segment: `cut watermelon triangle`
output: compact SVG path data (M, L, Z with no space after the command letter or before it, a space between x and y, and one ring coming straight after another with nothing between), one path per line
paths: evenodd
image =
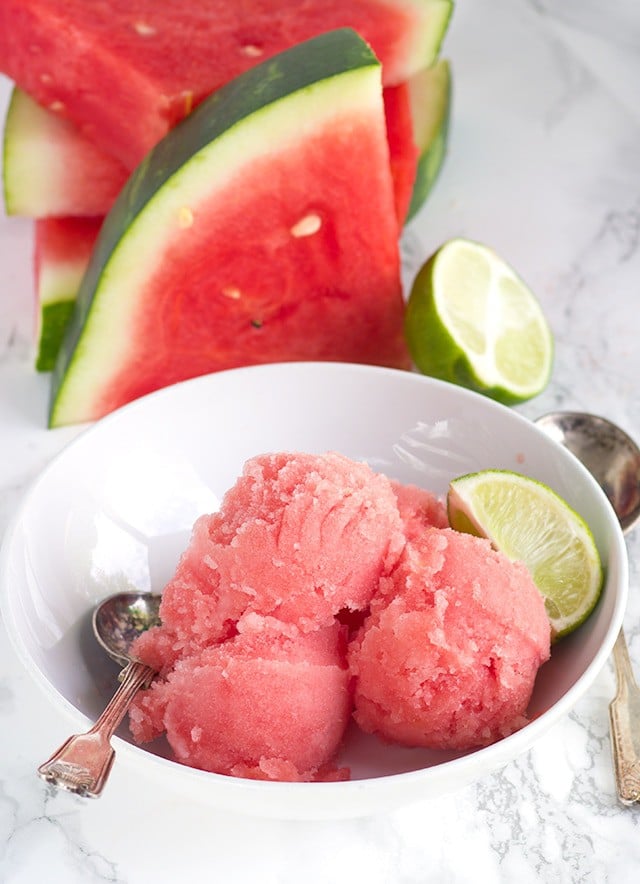
M75 122L83 133L132 169L141 161L151 147L206 96L248 68L305 39L337 27L351 26L368 42L383 63L385 85L397 85L433 62L451 15L452 0L305 0L293 3L289 0L242 0L190 0L189 4L162 0L111 0L107 3L82 0L4 0L0 5L0 69L43 106Z
M5 129L4 182L8 213L26 214L39 219L35 229L35 262L37 331L36 346L36 369L48 372L53 367L68 319L102 219L113 203L127 176L123 167L82 136L72 124L41 108L28 95L15 88ZM399 223L413 216L424 203L444 159L450 106L451 76L448 61L440 60L434 66L415 75L408 83L384 88L383 93L396 211Z
M9 214L26 214L37 219L35 227L36 370L49 372L53 368L76 297L104 216L112 206L128 175L122 166L82 136L72 124L41 108L25 93L16 88L13 93L5 133L5 162L3 167L6 205ZM412 196L418 160L409 103L410 92L407 84L383 89L385 113L395 204L399 227L405 219Z
M54 372L51 425L92 420L153 389L206 372L255 363L300 360L337 360L411 367L403 335L404 304L401 291L397 235L379 62L355 32L340 30L300 44L222 87L161 141L131 177L105 221L80 291L77 304Z
M20 89L14 87L5 126L3 178L7 213L25 215L38 219L35 228L36 364L37 371L48 371L53 368L68 319L102 221L128 177L123 166L79 133L73 124L42 108ZM410 102L410 83L383 89L384 105L396 210L399 227L405 219L412 196L418 160Z

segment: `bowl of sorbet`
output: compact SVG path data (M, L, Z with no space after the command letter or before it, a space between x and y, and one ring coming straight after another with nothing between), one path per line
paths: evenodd
M237 369L187 381L135 401L95 424L64 449L29 488L4 540L0 573L4 620L19 657L73 732L89 728L115 687L117 670L90 638L90 615L96 603L112 593L129 589L162 593L162 624L139 639L138 654L159 670L152 687L140 693L113 741L118 760L135 778L159 780L171 792L220 808L282 818L330 818L368 814L457 790L524 753L585 694L605 663L621 625L626 598L627 560L620 526L601 488L575 458L516 411L461 388L405 371L334 363L292 363ZM523 564L509 560L486 541L450 529L445 506L448 483L457 476L487 468L517 471L550 485L588 522L605 568L605 586L595 611L572 635L552 644L543 601Z

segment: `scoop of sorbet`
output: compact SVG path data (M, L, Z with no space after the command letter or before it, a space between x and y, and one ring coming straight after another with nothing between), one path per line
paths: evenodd
M171 644L181 653L233 635L240 618L250 613L271 616L307 631L330 625L340 609L359 610L366 608L378 584L379 576L393 567L404 546L403 528L391 483L385 476L373 472L367 465L333 453L322 455L279 453L249 459L240 478L226 494L217 513L199 518L174 576L163 592L161 616L165 628L171 635Z
M332 763L350 716L351 706L343 629L336 624L312 633L283 632L280 625L253 614L244 621L243 631L234 638L179 660L164 681L156 681L148 691L139 693L129 713L131 730L136 741L148 741L165 731L176 759L184 764L214 772L251 778L293 781L344 778L349 772L337 770Z
M430 529L409 541L400 562L390 577L383 579L381 591L372 604L371 613L349 648L350 667L355 679L355 719L364 730L405 745L464 750L488 744L515 731L526 723L526 712L538 668L550 655L550 630L543 599L525 567L494 551L487 541L447 529Z

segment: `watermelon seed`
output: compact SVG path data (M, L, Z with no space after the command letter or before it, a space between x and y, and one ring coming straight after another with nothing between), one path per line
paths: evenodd
M143 22L136 22L133 26L135 31L142 36L150 36L156 34L156 28Z
M61 112L65 106L63 102L59 100L55 100L48 105L49 109L53 112Z
M240 49L244 54L250 57L258 57L263 54L263 50L261 47L254 44L246 44Z
M262 327L262 322L261 320L251 319L251 324L254 328L259 329Z
M181 94L182 94L184 101L184 115L187 116L190 114L193 108L193 92L190 90L183 90Z
M222 289L222 293L227 297L234 300L239 300L241 296L241 292L237 287L231 286L227 286Z
M299 238L309 236L315 234L320 228L322 223L319 215L313 213L305 216L298 221L291 229L292 236Z

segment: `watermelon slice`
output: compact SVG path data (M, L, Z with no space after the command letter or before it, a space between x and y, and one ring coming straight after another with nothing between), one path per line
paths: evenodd
M128 181L104 223L82 284L53 375L51 426L96 419L128 401L170 383L215 370L256 363L310 359L364 362L410 368L403 332L404 303L401 290L396 222L384 117L380 65L368 46L351 30L337 30L293 47L223 86L162 140Z
M49 371L53 368L67 324L71 315L78 290L102 223L103 218L50 218L37 220L35 224L35 235L34 266L36 295L37 337L36 370Z
M38 219L35 226L35 283L37 322L36 331L36 370L52 371L76 296L102 222L128 176L123 167L78 133L73 125L41 108L21 90L14 89L5 131L5 153L4 180L8 214L26 214ZM396 210L399 226L404 222L411 200L418 159L410 108L410 91L407 84L383 89L386 122Z
M162 0L111 0L104 2L81 0L2 0L0 7L0 69L43 106L75 122L86 136L106 149L132 170L161 138L203 98L246 69L303 40L338 27L352 27L369 43L383 64L385 85L396 85L434 61L451 13L452 0L246 0L240 3L227 0L190 0L189 4Z
M12 93L5 124L3 176L5 208L8 215L22 215L35 218L58 216L98 216L106 214L128 177L128 172L123 165L82 135L72 123L41 107L23 91L16 88Z

